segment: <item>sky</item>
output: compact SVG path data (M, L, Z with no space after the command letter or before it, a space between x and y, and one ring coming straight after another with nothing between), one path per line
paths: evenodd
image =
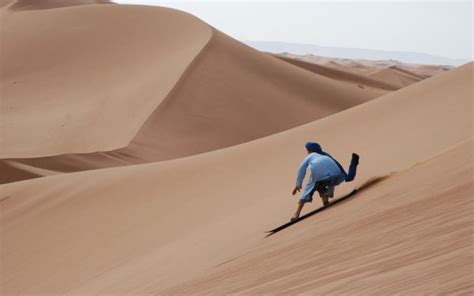
M418 52L451 58L473 60L473 22L474 6L472 1L322 1L175 1L143 0L114 0L115 3L156 5L170 7L189 12L227 34L241 41L276 41L324 46Z

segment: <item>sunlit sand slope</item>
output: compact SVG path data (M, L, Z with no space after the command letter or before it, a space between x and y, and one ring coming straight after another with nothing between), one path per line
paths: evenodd
M346 292L347 287L354 287L354 293L420 291L421 286L432 292L445 282L444 291L468 291L469 267L469 233L472 222L469 207L471 200L471 143L458 145L472 138L472 63L369 102L300 127L244 144L191 157L163 162L74 173L0 185L2 237L2 285L6 294L65 294L74 295L109 294L162 294L194 291L207 293L213 285L217 292L270 292L327 291ZM288 220L296 202L290 195L297 166L305 154L303 143L308 140L316 140L346 165L353 150L362 156L357 180L338 189L338 196L375 178L400 173L361 191L351 200L289 229L270 239L264 239L264 232ZM306 269L328 278L320 285L319 279L301 271ZM254 269L269 273L257 275L247 267L249 262L261 264ZM445 152L444 156L421 165L417 165ZM306 212L321 204L317 200L307 207ZM235 264L215 266L236 258ZM221 279L217 269L227 276ZM288 257L275 256L277 251ZM313 270L318 263L322 270ZM269 281L280 278L282 283ZM261 251L267 245L269 253Z
M162 292L163 295L197 295L241 293L251 295L269 294L274 295L298 295L304 293L315 295L467 295L473 294L472 271L474 266L472 237L474 196L474 183L472 177L474 171L472 155L474 142L470 141L363 191L346 201L265 240L256 247L214 268L207 270L195 279Z

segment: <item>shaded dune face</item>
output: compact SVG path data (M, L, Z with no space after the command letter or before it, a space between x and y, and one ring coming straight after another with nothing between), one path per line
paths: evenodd
M34 10L48 9L65 7L74 6L96 4L113 4L113 2L108 0L17 0L15 1L11 1L12 5L8 8L15 11Z
M40 62L48 55L41 40L33 42L39 51L23 66L12 63L7 70L7 123L9 127L2 156L6 170L0 176L0 182L4 183L22 179L22 170L25 179L53 174L166 160L193 155L247 142L304 124L368 101L386 92L373 89L363 89L336 76L326 76L311 72L250 48L184 13L162 8L124 7L115 5L67 9L63 12L51 10L51 15L32 12L31 21L12 16L7 31L12 45L17 38L13 33L17 31L25 35L36 20L46 24L68 23L67 28L73 28L76 20L65 20L60 16L77 14L88 18L88 24L80 27L79 33L65 28L64 35L51 30L44 33L71 50L61 53L62 60L52 60L57 66L53 67ZM122 17L119 22L111 22L115 31L113 49L106 51L111 41L101 44L102 38L111 39L106 30L96 30L104 17L116 19ZM98 50L95 57L83 52L85 43L69 39L70 34L95 37L91 49ZM27 53L11 49L9 55L18 60ZM172 19L174 30L163 30L163 26ZM29 77L26 73L34 66L41 70ZM34 109L26 108L33 104L40 105ZM139 17L141 22L131 24ZM88 128L89 133L83 133L84 128ZM113 52L111 57L103 55Z
M213 38L180 83L171 94L150 117L129 147L128 152L147 158L147 151L155 150L156 159L168 159L182 157L243 143L297 126L332 114L367 101L377 96L376 92L361 90L354 86L319 75L312 74L256 51L232 39L218 31L214 31Z

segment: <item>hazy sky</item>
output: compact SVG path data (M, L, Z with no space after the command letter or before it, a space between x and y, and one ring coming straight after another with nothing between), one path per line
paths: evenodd
M171 7L189 12L236 39L250 41L278 41L313 44L327 46L422 52L452 58L473 59L473 19L474 9L472 1L380 1L374 2L348 1L193 1L126 0L113 0L118 3L157 5Z

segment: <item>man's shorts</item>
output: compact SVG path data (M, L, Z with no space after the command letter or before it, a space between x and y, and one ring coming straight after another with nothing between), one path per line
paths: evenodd
M320 196L321 197L325 196L329 197L332 197L334 193L334 186L332 186L332 180L322 180L316 182L312 190L309 195L309 198L305 199L301 199L300 201L305 202L312 202L312 197L317 190Z

